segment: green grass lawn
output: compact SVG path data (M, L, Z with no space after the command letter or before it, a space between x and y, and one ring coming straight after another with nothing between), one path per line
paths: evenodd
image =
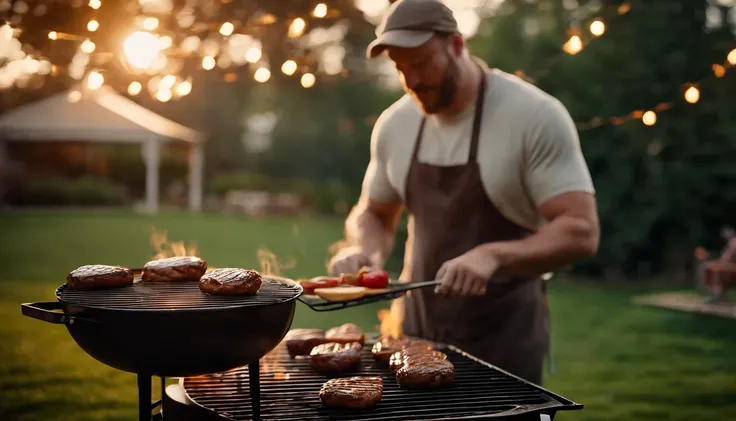
M258 268L257 249L264 247L294 264L282 273L291 277L314 276L323 272L327 246L341 237L341 221L332 219L276 219L256 220L232 216L169 214L153 217L138 216L127 213L60 213L38 212L24 215L0 213L0 372L0 421L43 420L130 420L136 418L135 376L106 367L85 354L68 335L64 327L34 320L20 315L20 302L54 300L53 293L68 271L82 264L97 263L120 264L138 268L154 254L149 241L152 226L167 231L170 240L195 241L202 256L213 266L235 265ZM551 288L553 339L556 373L547 377L545 387L585 405L584 411L560 414L556 419L566 421L599 420L703 420L726 419L736 413L736 322L635 306L630 300L636 289L556 281ZM328 327L350 320L371 331L377 322L375 305L338 312L317 313L299 304L294 327Z

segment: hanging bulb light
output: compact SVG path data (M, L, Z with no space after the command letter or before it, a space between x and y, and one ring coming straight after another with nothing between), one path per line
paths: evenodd
M254 78L257 82L262 83L264 83L270 79L271 74L270 70L264 67L259 67L254 74Z
M600 36L604 34L606 27L605 29L605 24L600 20L594 20L590 25L590 32L595 36Z
M300 81L302 86L305 88L310 88L315 85L316 80L315 75L311 73L307 73L303 74Z
M652 126L656 123L657 119L657 116L655 112L650 110L651 111L646 111L642 116L642 123L648 126Z
M95 32L99 27L99 22L93 19L88 22L87 27L88 31L93 32Z
M697 103L700 97L700 93L699 89L694 86L690 86L685 92L684 97L687 102L693 104Z
M321 3L317 4L312 13L314 17L318 18L322 18L326 17L327 13L327 5L324 3Z
M291 60L287 60L282 64L281 69L283 73L289 76L293 75L297 69L297 65L295 61Z
M141 91L142 87L141 83L137 81L134 81L129 84L128 89L128 93L132 96L138 95Z

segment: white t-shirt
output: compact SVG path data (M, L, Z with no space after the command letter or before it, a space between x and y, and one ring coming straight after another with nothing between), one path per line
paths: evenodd
M488 80L478 148L478 162L483 183L488 196L502 214L511 221L534 231L545 223L538 210L539 205L562 193L577 191L594 193L594 187L587 165L581 152L576 127L567 110L560 101L533 85L515 76L493 68L487 73ZM420 110L410 95L404 95L381 114L374 127L371 142L371 158L363 183L364 193L377 202L402 202L406 196L406 180L422 115ZM450 119L428 116L418 157L420 162L438 166L448 166L467 163L475 105Z

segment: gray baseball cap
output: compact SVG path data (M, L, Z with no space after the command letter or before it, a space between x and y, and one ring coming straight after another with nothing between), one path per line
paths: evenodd
M367 46L367 58L374 58L380 55L389 46L409 48L417 47L427 42L437 33L455 33L459 32L457 23L451 10L440 0L399 0L392 4L376 29L376 39Z

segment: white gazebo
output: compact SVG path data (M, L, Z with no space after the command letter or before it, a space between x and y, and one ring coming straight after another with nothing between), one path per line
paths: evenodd
M183 141L190 144L189 165L189 208L193 211L201 211L204 157L203 146L204 134L167 119L149 110L108 88L104 87L98 90L87 92L81 96L79 91L68 91L19 107L0 116L0 165L4 165L6 142L75 141L140 144L146 168L146 212L157 212L159 205L159 176L161 143L169 141Z

